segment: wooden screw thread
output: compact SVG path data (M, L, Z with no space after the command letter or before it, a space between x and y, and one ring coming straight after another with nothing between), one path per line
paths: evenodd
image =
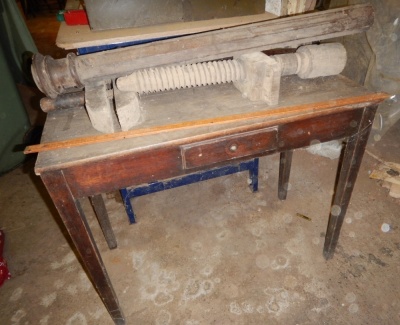
M117 86L119 90L126 91L134 91L138 93L149 93L184 88L190 88L200 86L210 85L233 82L243 79L245 76L243 68L241 64L235 60L222 60L209 62L184 65L168 66L150 69L139 70L133 73L128 77L122 78L117 80Z

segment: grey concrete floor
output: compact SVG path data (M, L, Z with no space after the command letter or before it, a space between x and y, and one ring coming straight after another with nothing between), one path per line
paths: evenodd
M327 223L338 161L312 155L303 150L296 150L294 156L288 198L282 202L277 197L278 155L268 156L260 160L260 191L254 194L248 189L246 172L133 199L138 223L130 226L118 193L104 194L119 247L109 251L88 200L82 200L83 207L125 314L128 324L179 324L183 325L224 324L400 324L400 287L398 276L400 270L399 201L388 196L388 191L377 181L369 179L369 172L380 163L369 154L365 155L342 231L337 252L332 260L326 261L322 258L323 238ZM40 179L33 174L34 158L0 178L0 228L6 232L5 254L12 276L0 289L0 324L64 324L68 325L95 324L112 324L110 318L76 256L58 216ZM400 123L396 123L381 140L367 149L382 160L399 162ZM381 232L382 223L391 224L391 232ZM310 217L311 221L297 217L296 212Z
M117 192L104 196L119 246L114 251L108 249L89 203L84 199L83 206L127 319L127 324L394 324L400 323L400 298L398 276L400 270L399 201L389 197L387 191L376 181L368 178L368 173L378 162L367 154L364 159L343 227L336 255L331 261L325 261L322 256L323 239L330 207L337 161L312 155L303 150L296 150L294 156L288 199L282 202L277 199L278 155L261 158L259 193L251 193L247 185L247 172L133 199L138 224L130 225ZM0 226L6 233L5 254L13 277L0 288L0 324L112 324L110 318L77 259L65 235L56 212L39 178L34 175L33 160L0 178L0 199L1 205ZM382 222L390 224L392 229L388 234L381 231ZM296 212L311 217L311 221L297 217ZM392 147L390 140L386 154L390 155Z

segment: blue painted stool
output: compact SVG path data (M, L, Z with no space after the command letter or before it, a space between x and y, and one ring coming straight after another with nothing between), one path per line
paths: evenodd
M135 216L131 202L132 198L141 196L169 189L202 181L232 174L248 170L249 172L250 186L253 192L258 191L258 181L259 159L255 157L255 159L247 161L234 165L216 168L210 170L189 174L182 177L171 179L164 181L150 183L144 186L124 188L120 190L121 195L130 224L136 223Z

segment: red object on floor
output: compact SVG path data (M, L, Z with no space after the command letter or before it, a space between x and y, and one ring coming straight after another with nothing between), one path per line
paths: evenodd
M0 232L0 286L7 280L11 278L11 275L7 267L7 264L4 258L3 257L3 252L5 237L4 233L1 229Z
M85 10L81 9L77 9L79 10L66 10L64 13L64 19L67 25L88 25L89 23L87 15Z

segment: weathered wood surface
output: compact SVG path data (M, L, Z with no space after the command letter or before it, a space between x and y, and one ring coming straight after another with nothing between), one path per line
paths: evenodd
M125 325L125 320L117 298L97 247L90 229L79 202L71 193L68 182L65 178L61 170L40 175L43 181L74 244L80 257L81 261L107 309L116 325Z
M327 260L333 256L370 130L377 104L388 95L374 94L340 76L306 80L292 79L282 89L286 93L279 107L274 107L276 114L260 119L249 119L233 122L234 128L230 128L223 124L177 131L116 141L112 143L99 143L81 147L39 153L35 170L42 178L80 255L81 259L113 320L116 325L121 325L125 323L120 306L79 202L82 197L93 196L121 188L170 178L186 174L184 148L205 148L200 153L196 151L191 155L194 169L223 164L232 158L236 161L278 152L286 152L283 157L290 160L290 150L308 146L314 139L322 142L345 137L349 139L341 166L325 240L324 255ZM195 116L209 116L209 108L215 117L223 117L232 109L257 114L259 106L245 100L235 91L225 86L182 91L181 98L188 96L186 101L177 106L190 110L185 118L191 120ZM84 109L53 112L49 113L43 135L45 141L62 140L93 132L81 126L90 125ZM157 123L182 119L182 111L177 110L176 92L160 95L149 95L147 103L150 117L147 126ZM289 170L286 165L286 170L281 170L280 189L289 181ZM270 134L267 141L258 141L260 134Z
M95 212L96 216L105 238L109 249L115 249L117 246L117 242L110 221L104 201L101 194L97 194L99 195L94 195L89 197L89 199Z
M190 129L208 126L225 125L236 122L240 122L256 120L261 118L276 117L282 117L286 115L304 112L308 110L314 112L326 110L339 106L350 106L354 108L366 102L371 103L379 102L383 99L387 98L387 94L383 93L377 93L377 94L326 101L316 103L311 106L307 104L288 107L284 109L276 109L225 116L217 118L205 119L166 125L137 129L115 133L83 137L40 144L27 147L24 152L26 154L74 147L108 142L164 133Z
M139 69L148 68L170 64L178 64L213 60L248 53L272 49L288 47L294 47L314 41L354 34L367 30L373 23L374 18L373 7L369 5L356 5L348 7L283 18L194 35L172 39L101 53L97 53L77 58L76 63L77 72L82 82L101 76L105 78L125 75Z
M281 200L286 200L289 184L289 180L291 168L293 152L293 150L287 150L289 151L284 151L280 153L279 173L278 192L278 198Z
M272 127L254 131L241 133L227 136L219 137L215 139L203 141L181 146L181 151L183 167L185 169L189 169L202 167L212 165L217 163L224 162L238 158L260 154L275 150L277 146L276 140L278 131L276 127Z
M128 28L115 30L97 31L92 31L88 25L81 25L69 26L62 22L57 36L56 45L67 50L81 48L107 45L130 42L136 42L194 34L236 26L244 25L257 22L275 19L277 16L267 12L263 14L251 15L247 16L188 22L172 23L160 25Z
M238 15L238 9L236 6L234 10L224 10L225 18L216 18L211 9L208 7L200 13L195 11L194 21L188 21L184 19L180 19L174 22L160 24L158 17L166 14L164 12L147 17L148 26L139 26L114 30L96 31L92 31L89 25L81 25L69 26L64 22L61 23L56 42L57 46L66 49L72 49L115 44L127 42L143 41L176 36L193 34L213 30L252 23L276 18L277 16L269 12L262 13L258 10L248 9ZM80 1L76 0L68 0L66 3L66 10L78 9L80 5ZM165 0L162 4L165 5ZM230 13L233 16L229 17Z
M311 42L358 33L366 30L373 24L374 14L372 6L368 5L356 5L348 7L294 16L220 30L155 42L131 47L79 56L69 54L66 58L57 60L37 54L33 58L32 71L36 84L48 97L55 98L59 94L80 88L95 80L108 80L127 75L139 69L152 68L165 65L191 63L214 60L228 57L237 56L247 53L287 47L294 47Z
M350 137L346 143L342 161L339 167L334 197L330 213L323 251L324 256L327 260L333 257L338 241L341 228L344 220L361 163L371 129L375 114L378 105L373 105L364 109L363 114L359 122L356 133Z
M243 160L283 151L309 146L311 142L317 140L321 142L352 136L357 129L358 123L362 115L363 108L354 109L335 113L333 109L326 116L296 116L291 120L287 119L271 122L267 125L263 124L250 124L246 127L229 130L228 136L222 132L210 133L203 136L186 138L161 145L144 148L140 151L122 152L98 159L88 157L87 159L61 166L64 176L69 179L71 193L79 198L107 192L134 185L143 184L185 175L190 172L206 168L211 168L229 162ZM269 131L271 127L277 127L276 137L271 137L259 145L248 144L248 139L258 131ZM186 157L184 149L191 145L206 148L198 154L202 155L196 163L191 159L191 166L185 164ZM231 155L226 155L231 146L229 142L231 135L237 139L237 154ZM55 165L46 170L61 167ZM348 127L352 122L356 124L352 127ZM193 154L189 153L189 158L193 158ZM300 135L299 129L303 131Z
M80 138L94 137L101 142L87 145L43 152L39 154L35 172L40 173L50 167L63 166L91 159L99 159L118 153L122 155L131 152L140 151L153 146L165 146L169 143L195 137L201 140L214 134L225 135L239 129L245 131L248 126L262 122L266 127L270 124L295 118L300 115L306 116L327 114L332 109L330 105L337 105L336 100L340 100L345 104L346 98L359 96L364 99L376 96L374 100L385 97L385 94L374 94L361 87L348 79L341 76L327 77L305 80L294 77L284 77L281 89L281 100L279 104L268 108L263 102L251 102L241 96L240 92L232 85L222 85L192 89L186 89L146 95L141 98L141 103L145 112L145 118L142 124L130 132L139 136L130 139L126 138L107 143L103 142L104 138L111 139L92 128L85 110L81 108L51 112L48 115L42 138L42 143L56 142ZM164 130L165 125L169 128L174 124L180 124L183 128L185 122L188 128L167 132L161 132L157 134L139 134L145 129L155 131ZM225 121L227 116L237 115L238 120L222 124L215 123L219 119ZM201 120L208 120L208 125L193 127ZM125 133L116 133L110 136L119 137ZM255 118L260 112L267 117ZM254 119L245 120L246 115ZM321 106L314 105L318 103L325 103ZM327 102L327 98L332 100Z

